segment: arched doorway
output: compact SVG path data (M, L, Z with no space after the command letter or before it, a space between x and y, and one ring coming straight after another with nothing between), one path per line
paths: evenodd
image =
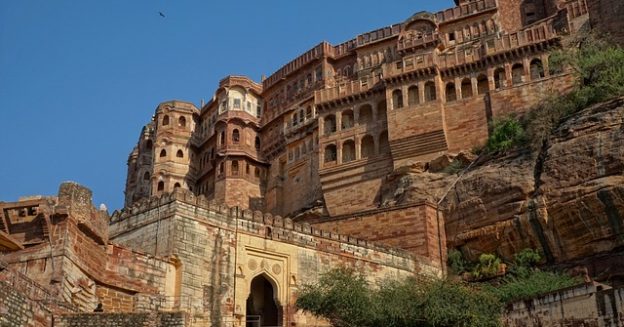
M275 288L271 282L263 275L259 275L253 279L251 283L250 292L246 305L247 309L246 310L247 319L246 327L278 326L282 326L282 312L281 308L275 299Z

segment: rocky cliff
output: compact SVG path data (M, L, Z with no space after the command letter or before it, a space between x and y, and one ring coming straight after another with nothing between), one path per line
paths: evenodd
M453 185L458 175L431 172L431 163L398 170L389 178L381 205L392 205L425 198L436 201L451 187L444 201L448 247L461 249L464 254L473 258L482 252L495 253L504 258L511 258L514 253L526 247L541 249L550 263L570 262L603 253L614 253L624 242L624 97L585 109L567 120L553 134L541 153L516 152L503 157L489 158L482 157Z

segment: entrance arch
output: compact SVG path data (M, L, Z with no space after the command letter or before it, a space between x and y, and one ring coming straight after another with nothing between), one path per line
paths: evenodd
M276 299L277 288L274 285L263 273L262 275L257 276L251 281L249 297L247 298L246 307L246 312L247 320L246 327L278 326L282 326L282 309L279 303Z

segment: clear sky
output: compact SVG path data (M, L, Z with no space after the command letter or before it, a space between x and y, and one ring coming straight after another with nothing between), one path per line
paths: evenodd
M92 189L96 204L105 203L111 211L122 207L128 155L134 146L143 125L149 121L158 103L172 99L186 100L197 104L211 98L219 80L229 74L243 74L259 81L262 74L269 75L282 65L324 40L336 44L352 38L358 34L403 21L420 10L436 11L453 6L453 0L393 0L379 1L361 0L307 1L295 0L235 1L180 0L0 0L0 201L15 201L21 195L55 195L61 181L76 181Z

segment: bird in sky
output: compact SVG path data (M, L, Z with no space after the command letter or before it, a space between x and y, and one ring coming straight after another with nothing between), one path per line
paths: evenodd
M159 15L164 18L165 18L165 17L164 13L159 11Z

